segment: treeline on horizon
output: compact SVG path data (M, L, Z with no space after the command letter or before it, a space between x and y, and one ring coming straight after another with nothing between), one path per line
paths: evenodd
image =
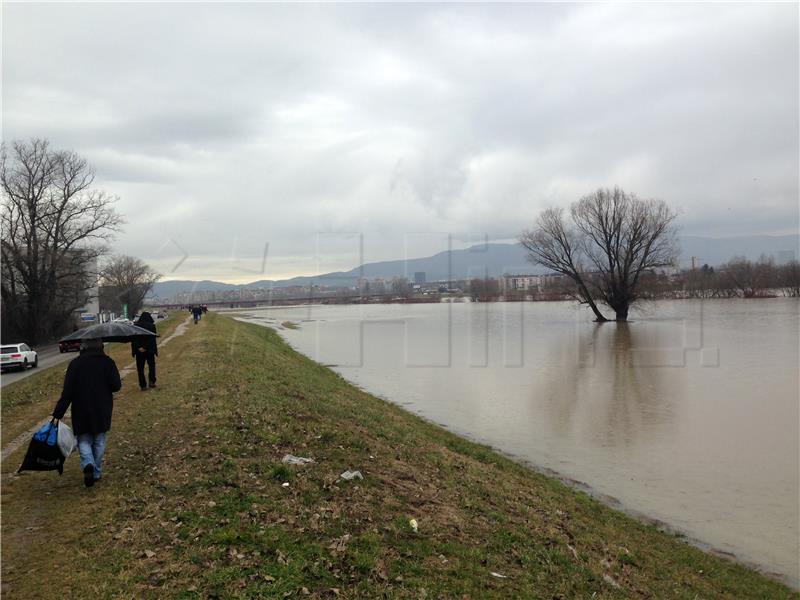
M752 261L743 257L736 257L728 262L716 267L705 264L697 268L683 270L673 274L651 271L644 274L638 288L641 299L693 298L747 298L800 297L800 262L792 260L780 265L771 257L762 256L758 261ZM498 279L474 279L470 281L470 294L474 300L489 300L503 296L507 300L519 299L550 300L572 299L576 296L575 285L568 277L544 277L545 285L533 289L503 291Z

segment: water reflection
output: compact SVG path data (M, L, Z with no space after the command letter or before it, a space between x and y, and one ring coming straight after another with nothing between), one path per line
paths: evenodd
M565 345L572 343L561 338L550 345L552 362L560 361L563 366L558 373L540 373L532 382L530 401L548 408L546 414L553 430L563 437L571 439L581 437L583 443L610 448L615 447L631 448L640 436L667 435L674 422L674 400L684 395L686 382L681 370L666 366L643 366L636 363L637 352L650 348L651 337L646 329L633 323L615 324L592 324L579 331L577 360L564 361Z

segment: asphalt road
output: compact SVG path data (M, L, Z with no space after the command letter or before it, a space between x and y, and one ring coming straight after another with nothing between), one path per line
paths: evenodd
M54 345L37 348L39 365L37 369L29 368L24 371L13 371L3 372L0 376L0 387L4 387L9 384L30 376L41 370L75 358L79 354L76 352L60 353L57 344Z

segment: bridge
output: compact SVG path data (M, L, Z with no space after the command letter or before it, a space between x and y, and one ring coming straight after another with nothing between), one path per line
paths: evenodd
M221 300L205 302L194 302L186 303L150 301L146 302L148 308L164 310L188 310L193 306L201 306L232 309L239 308L250 308L276 306L288 306L304 304L353 304L390 302L395 303L422 303L439 302L442 295L438 294L432 294L428 296L407 298L389 294L379 294L371 295L354 294L341 296L317 296L285 297L239 300Z

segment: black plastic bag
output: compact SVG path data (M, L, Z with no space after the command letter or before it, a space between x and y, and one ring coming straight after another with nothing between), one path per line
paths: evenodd
M57 443L57 425L55 421L51 421L36 432L33 436L22 464L17 472L21 472L25 470L42 471L58 470L59 474L63 474L63 466L65 459Z

